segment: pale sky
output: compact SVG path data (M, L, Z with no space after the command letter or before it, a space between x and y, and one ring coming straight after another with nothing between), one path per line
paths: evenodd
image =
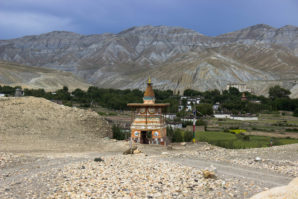
M34 35L58 30L75 32L85 34L117 33L133 26L156 25L178 26L191 29L209 36L213 36L241 29L256 24L267 24L277 28L287 25L291 25L298 26L298 0L0 0L0 39L7 39L19 37L27 35Z

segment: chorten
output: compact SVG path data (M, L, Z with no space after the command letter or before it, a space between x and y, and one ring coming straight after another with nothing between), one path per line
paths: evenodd
M130 129L131 129L131 139L135 142L146 144L165 144L166 132L166 126L165 115L166 107L170 105L167 103L155 103L155 95L152 86L151 79L149 78L147 83L147 87L145 91L143 99L143 103L129 103L127 106L131 108L131 119L132 121Z

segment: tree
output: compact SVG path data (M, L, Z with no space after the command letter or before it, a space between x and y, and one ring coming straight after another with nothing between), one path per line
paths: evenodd
M211 104L201 103L203 104L200 104L196 105L196 110L199 112L203 115L212 115L213 113L213 109Z
M0 88L1 89L0 92L8 95L14 95L16 88L20 88L18 87L13 87L15 88L8 86L4 86Z
M282 88L278 85L275 86L270 88L269 91L269 96L271 99L284 98L289 98L289 96L291 93L289 90Z
M63 89L62 90L66 92L68 92L68 90L69 90L67 86L63 86Z
M233 96L240 96L241 95L239 90L237 88L231 87L229 89L229 94Z
M190 89L186 89L183 94L185 96L197 96L202 95L202 93L198 91Z
M78 88L76 89L71 93L76 97L80 97L78 98L84 97L85 93L84 91Z

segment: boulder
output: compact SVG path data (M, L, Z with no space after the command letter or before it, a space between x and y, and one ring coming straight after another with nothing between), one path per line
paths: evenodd
M134 147L130 148L123 152L124 155L130 154L134 154L134 151L137 150L137 146L132 146Z
M143 153L138 149L137 149L133 151L133 154L138 154Z
M262 159L260 157L256 157L255 160L257 162L261 161Z
M104 161L102 158L98 157L99 158L95 158L94 161L96 162L100 162ZM84 166L84 168L85 168L85 167Z
M282 186L273 188L263 192L257 194L250 198L253 199L297 199L298 197L298 177L293 180L286 186Z
M216 179L216 177L215 172L207 170L203 170L203 177L206 179L210 178L215 179Z
M172 145L168 145L167 148L167 150L173 150L173 149Z

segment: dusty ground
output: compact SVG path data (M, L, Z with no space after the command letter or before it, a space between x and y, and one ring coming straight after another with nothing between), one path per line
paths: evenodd
M123 151L129 147L129 142L112 140L104 138L109 132L109 128L102 118L91 112L61 106L35 98L11 99L7 101L0 101L0 108L2 113L0 117L1 126L0 133L0 198L205 198L248 198L255 194L270 188L287 184L298 175L298 144L258 149L230 150L212 146L206 143L193 144L189 143L184 146L177 144L173 145L171 150L164 146L142 145L137 146L144 153L136 155L122 155ZM210 170L215 169L216 179L203 179L202 172L206 167ZM95 157L101 157L104 162L94 162ZM256 162L255 157L261 158Z
M211 146L205 143L191 144L185 146L174 145L172 151L162 146L138 146L145 153L138 155L122 155L122 151L130 145L126 142L116 142L112 140L103 140L101 144L108 146L103 150L102 148L88 152L37 152L15 153L0 152L0 167L1 171L0 180L0 198L60 198L68 198L129 197L142 198L146 197L163 198L173 197L180 198L248 198L253 195L269 188L288 184L297 174L298 163L297 158L298 144L293 145L273 147L269 150L229 150ZM202 179L202 169L216 167L217 179ZM150 183L157 188L147 193L142 189L142 185L150 187ZM105 162L97 163L92 160L96 157L101 157ZM256 156L262 158L260 162L254 162ZM160 176L165 177L160 180ZM108 187L108 191L103 191Z

